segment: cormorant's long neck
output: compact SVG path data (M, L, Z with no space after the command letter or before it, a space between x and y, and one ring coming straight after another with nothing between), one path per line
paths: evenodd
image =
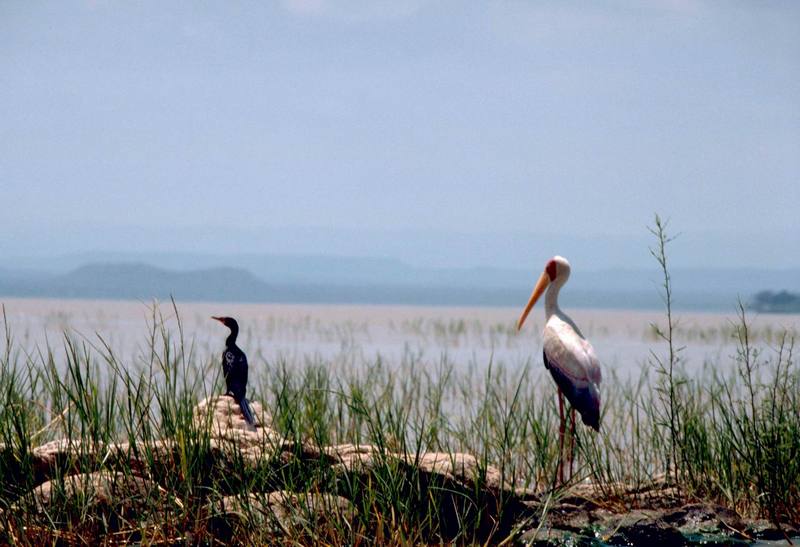
M238 334L238 328L231 328L231 332L229 336L227 337L226 342L226 347L231 347L235 346L236 341Z

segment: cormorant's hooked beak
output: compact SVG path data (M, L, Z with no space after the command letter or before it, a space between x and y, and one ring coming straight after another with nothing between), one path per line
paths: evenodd
M517 330L520 331L524 323L531 310L550 282L550 278L546 270L541 275L534 288L530 298L517 323Z
M220 322L224 324L224 319L226 318L213 316L211 318Z

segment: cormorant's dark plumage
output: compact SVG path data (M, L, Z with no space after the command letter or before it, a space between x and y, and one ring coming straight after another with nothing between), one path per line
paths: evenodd
M246 355L236 344L239 328L235 319L228 317L213 317L213 319L218 320L230 329L230 334L226 340L226 346L222 358L222 365L226 386L226 395L232 396L239 405L248 424L255 425L255 420L246 397L246 388L248 377L248 365Z

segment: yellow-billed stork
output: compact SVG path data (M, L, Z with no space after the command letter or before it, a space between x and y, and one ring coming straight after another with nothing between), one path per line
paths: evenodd
M571 439L574 444L575 424L575 409L580 413L583 423L599 432L601 399L599 389L602 377L599 362L592 346L571 318L560 309L558 303L558 293L570 276L570 263L562 256L556 256L548 261L517 324L517 330L521 329L532 308L545 290L545 325L543 335L544 365L550 372L558 388L560 422L559 433L559 455L563 455L565 421L563 398L566 397L571 407ZM558 471L560 482L564 482L562 457ZM570 448L570 466L572 449Z

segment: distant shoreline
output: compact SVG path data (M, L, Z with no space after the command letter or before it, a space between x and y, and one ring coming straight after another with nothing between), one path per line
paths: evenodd
M316 313L323 316L333 315L338 317L343 313L352 312L366 316L398 315L403 317L418 316L439 316L473 318L507 318L512 322L516 317L522 306L504 305L432 305L399 303L271 302L255 302L212 300L182 300L174 299L179 311L215 310L224 309L250 313L271 309L281 313ZM163 310L172 307L170 299L92 298L70 297L25 297L0 295L0 305L4 305L8 311L19 306L28 310L39 309L48 304L55 309L74 306L90 308L107 305L113 307L146 310L155 302ZM564 306L565 310L577 318L588 320L601 316L616 315L629 318L636 317L651 320L663 318L663 310L657 309L601 307L582 307ZM683 315L694 318L705 318L711 321L734 319L736 315L736 308L732 306L729 312L717 310L700 310L673 308L679 317ZM749 311L748 318L767 317L778 323L800 323L800 313L772 313Z
M0 297L149 301L155 298L166 301L173 297L180 302L219 302L354 305L392 305L448 307L514 307L527 300L536 276L531 272L496 268L439 270L414 268L400 263L387 265L379 261L341 262L330 259L316 259L310 262L282 261L274 256L248 262L243 258L232 266L220 266L212 261L180 268L141 262L90 262L60 273L53 272L0 269ZM739 300L749 303L755 295L767 290L800 291L800 271L696 270L673 271L673 309L688 312L734 312ZM648 270L610 270L606 271L576 271L561 296L564 308L637 310L657 311L663 308L660 292L660 273Z

